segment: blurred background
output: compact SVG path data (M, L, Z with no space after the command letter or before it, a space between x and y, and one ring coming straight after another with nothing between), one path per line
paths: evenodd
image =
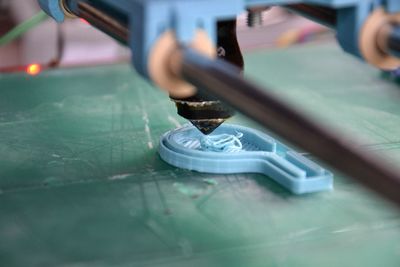
M130 51L104 34L94 29L84 20L76 19L70 19L65 23L59 25L41 12L36 0L0 0L0 72L23 71L33 64L38 64L43 68L49 67L104 64L130 60ZM263 13L263 18L250 27L246 13L238 17L238 34L241 47L244 52L261 49L269 49L277 47L287 47L308 42L323 41L334 41L333 35L330 31L323 27L280 8L273 8Z

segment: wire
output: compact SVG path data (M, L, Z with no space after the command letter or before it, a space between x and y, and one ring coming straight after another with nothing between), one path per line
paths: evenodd
M56 50L56 54L54 58L48 63L47 62L47 67L50 68L54 68L59 66L64 55L65 45L65 40L64 35L62 30L62 26L59 24L57 24L57 35Z
M65 46L65 40L61 25L57 23L57 34L56 53L55 57L48 62L49 63L39 64L35 63L27 65L19 66L4 67L0 68L0 73L7 72L21 72L25 71L29 73L30 72L36 72L39 66L39 72L42 70L59 67L64 54Z
M13 41L25 33L38 25L47 19L49 17L42 10L35 15L27 20L18 25L1 37L0 38L0 46L6 45L7 44Z

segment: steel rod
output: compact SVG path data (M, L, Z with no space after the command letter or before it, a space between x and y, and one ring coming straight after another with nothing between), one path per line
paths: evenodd
M330 8L313 5L301 4L293 4L289 5L285 5L284 7L292 11L310 19L314 21L324 25L330 28L334 29L336 28L337 18L337 14L336 10Z
M195 85L208 91L259 123L263 126L297 146L308 151L330 166L355 179L362 184L400 206L400 177L399 172L394 170L382 162L379 158L371 157L351 144L340 139L311 120L301 113L291 108L265 90L252 83L245 80L238 74L234 66L220 60L212 60L198 54L190 49L183 49L182 56L181 76Z
M392 170L377 158L371 158L354 146L339 139L300 113L294 110L260 87L243 79L239 74L240 70L228 63L221 60L210 60L189 49L182 50L183 60L180 73L182 77L192 83L199 88L204 88L209 93L224 101L273 132L314 155L329 165L351 177L400 206L400 179L399 172ZM122 42L126 43L129 35L125 23L115 19L101 10L87 3L78 1L78 10L73 13L86 19L94 25ZM333 10L321 7L302 5L291 5L287 7L333 28L336 24L336 14ZM388 44L392 50L398 48L397 35Z
M115 17L109 14L95 5L90 2L80 1L74 0L76 1L67 1L66 4L70 12L79 17L86 20L92 25L107 34L114 38L123 44L128 44L129 32L128 27L126 21L116 19ZM125 14L121 13L118 15L123 18ZM74 5L71 4L74 3Z
M394 56L400 58L400 28L398 25L397 27L393 26L391 29L390 33L387 40L387 44L388 52Z

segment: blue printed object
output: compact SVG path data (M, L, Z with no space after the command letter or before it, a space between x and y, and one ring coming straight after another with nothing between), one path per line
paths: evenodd
M333 190L333 174L325 169L262 132L246 127L236 125L224 124L215 130L211 136L205 136L193 126L189 125L166 133L160 138L159 153L162 159L171 165L181 168L200 172L221 174L244 173L260 173L269 177L295 194L301 194L329 190Z

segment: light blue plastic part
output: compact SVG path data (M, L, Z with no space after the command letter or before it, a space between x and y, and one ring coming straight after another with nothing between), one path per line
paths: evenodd
M361 58L361 54L359 46L359 37L361 29L371 12L378 8L383 8L390 13L400 12L400 0L95 0L67 0L68 8L72 11L77 11L78 2L89 2L93 5L97 5L102 9L107 8L118 19L127 23L130 33L129 46L132 51L132 62L138 72L143 76L149 78L148 69L148 59L153 45L165 31L170 30L174 32L178 41L182 44L188 44L192 39L196 30L200 28L206 31L216 44L216 21L225 19L234 18L242 13L248 8L265 5L269 6L299 3L323 6L335 9L337 13L337 20L335 25L328 25L336 31L338 42L346 52ZM47 13L58 21L63 21L64 17L60 5L60 0L38 0L41 6Z
M60 5L60 1L58 0L38 0L38 2L40 6L48 15L52 17L58 22L62 22L65 20L65 16L63 11Z
M258 173L263 174L271 178L295 194L301 194L329 190L333 189L333 174L315 163L263 133L253 129L241 126L225 124L214 131L211 137L218 135L232 135L238 137L241 142L241 150L231 151L211 151L201 145L204 135L191 125L165 133L161 138L159 148L159 154L163 160L172 165L181 168L200 172L222 174L245 173Z

